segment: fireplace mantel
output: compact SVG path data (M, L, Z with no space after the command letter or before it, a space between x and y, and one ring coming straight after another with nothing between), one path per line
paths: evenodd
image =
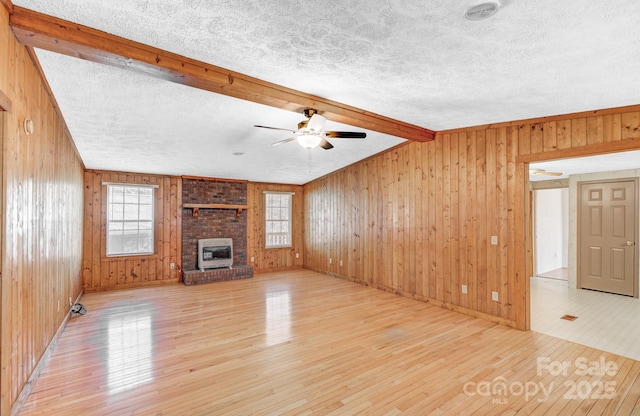
M193 216L197 218L200 209L236 209L236 217L240 217L242 211L248 208L248 205L230 204L218 204L220 203L212 204L203 204L187 203L183 204L183 208L188 209L193 209Z

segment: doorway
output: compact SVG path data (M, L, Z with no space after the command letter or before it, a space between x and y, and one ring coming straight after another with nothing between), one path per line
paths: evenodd
M541 168L563 173L562 177L552 178L557 181L566 179L569 192L569 229L568 282L534 276L529 279L530 325L531 330L639 360L640 352L637 347L640 340L640 328L634 322L640 311L640 298L582 289L579 277L580 223L580 186L586 183L618 183L631 180L635 184L633 200L637 203L640 198L640 154L637 150L618 154L530 163L529 169ZM528 259L532 263L535 259L534 209L537 189L543 185L536 183L535 177L530 183L532 191L530 248L533 253ZM634 205L632 209L635 223L618 223L614 228L630 228L636 237L640 232L640 214ZM636 290L640 282L639 270L636 268L632 275ZM532 264L529 271L534 275L543 269ZM638 259L639 245L629 246ZM619 190L614 199L623 199ZM554 187L564 186L559 182ZM627 189L624 196L630 196ZM612 186L617 190L621 186ZM619 259L621 253L616 253ZM574 316L578 318L569 321Z
M533 197L533 205L534 273L537 276L568 281L569 211L568 203L569 199L568 186L548 188L534 188Z

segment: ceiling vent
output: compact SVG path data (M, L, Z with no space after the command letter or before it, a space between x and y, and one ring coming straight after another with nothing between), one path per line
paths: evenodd
M500 4L496 2L486 2L476 5L472 6L467 9L465 13L465 18L472 21L478 21L487 19L496 14L499 8L500 8Z

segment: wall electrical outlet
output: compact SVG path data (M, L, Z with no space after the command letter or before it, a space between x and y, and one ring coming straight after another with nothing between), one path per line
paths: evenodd
M170 269L173 270L175 269L175 263L170 263Z
M468 290L467 285L463 285L465 284L461 285L461 290L463 294L467 294L468 292Z
M491 294L492 301L498 302L499 300L498 292L494 291L492 291L492 296Z
M332 258L329 258L328 260L329 264L332 264Z
M252 263L254 263L255 259L255 257L253 256L251 256L250 261Z
M69 307L73 307L73 301L71 297L69 297Z
M496 236L491 236L491 245L498 245L498 237Z
M296 259L300 258L299 257L299 253L296 253L295 256Z
M341 268L343 265L343 260L340 260L339 264Z

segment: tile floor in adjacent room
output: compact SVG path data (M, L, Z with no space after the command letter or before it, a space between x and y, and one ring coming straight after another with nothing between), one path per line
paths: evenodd
M640 315L640 299L595 291L569 288L567 281L538 277L531 277L531 330L628 357L640 361L640 326L638 322ZM564 320L560 318L567 314L579 317L573 321Z

